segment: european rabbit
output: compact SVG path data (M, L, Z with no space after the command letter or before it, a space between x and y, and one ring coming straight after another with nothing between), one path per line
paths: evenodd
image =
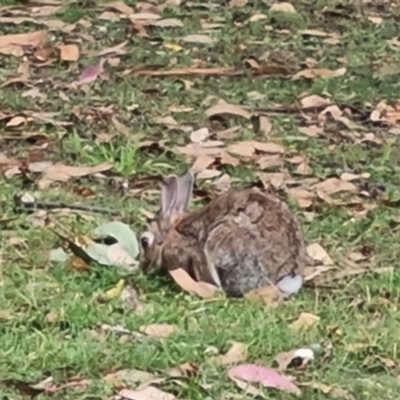
M160 211L141 238L142 251L145 261L144 270L149 270L149 264L167 270L182 268L197 281L204 281L220 287L230 296L240 296L251 290L269 285L276 285L284 295L295 294L302 286L303 280L302 276L306 261L306 250L300 226L287 205L274 196L266 194L255 188L228 192L217 197L206 206L188 213L193 187L194 177L190 171L181 176L171 176L165 179L162 187Z

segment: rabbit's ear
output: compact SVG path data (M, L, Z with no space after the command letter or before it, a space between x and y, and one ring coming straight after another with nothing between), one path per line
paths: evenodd
M177 194L175 202L175 211L180 212L185 212L188 210L191 200L194 182L194 177L193 172L189 171L182 175L178 177L178 181Z
M170 213L175 209L175 205L177 196L178 188L178 176L172 175L165 178L162 185L161 196L161 210L163 215L166 215Z

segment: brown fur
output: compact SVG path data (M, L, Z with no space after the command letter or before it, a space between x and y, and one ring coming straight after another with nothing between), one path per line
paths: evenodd
M303 237L299 224L287 205L274 196L265 194L254 188L225 193L211 201L207 206L179 217L171 223L164 223L163 232L158 231L162 224L153 224L151 229L157 231L156 235L159 239L158 251L147 252L147 259L157 260L163 269L168 270L183 268L196 280L217 284L215 277L219 278L222 287L228 295L236 296L269 284L275 284L283 277L292 274L302 274L306 263L306 252Z

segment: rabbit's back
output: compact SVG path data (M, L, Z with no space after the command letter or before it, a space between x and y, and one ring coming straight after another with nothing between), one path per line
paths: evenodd
M198 243L202 243L205 258L209 269L217 270L223 290L230 295L240 295L254 289L271 284L276 284L283 279L296 279L301 276L305 265L306 255L305 247L300 226L288 206L276 197L262 193L255 188L224 194L210 202L208 206L193 213L179 223L176 229L186 236L196 237Z

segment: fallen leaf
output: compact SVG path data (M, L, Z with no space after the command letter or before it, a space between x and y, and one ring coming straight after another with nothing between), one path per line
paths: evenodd
M250 119L251 118L251 114L247 111L240 107L240 106L223 103L222 102L213 106L207 110L205 112L206 116L209 118L216 115L227 114L231 115L240 116L246 119Z
M111 289L106 292L105 293L104 297L109 300L120 296L121 293L125 283L126 282L122 279L120 279L116 285Z
M21 57L24 53L24 47L28 47L35 48L44 46L47 40L47 35L46 31L37 31L33 32L30 32L18 34L13 34L0 36L0 54L11 55Z
M202 171L197 174L196 178L200 180L205 179L211 179L220 176L222 173L222 171L220 171L212 169L203 169Z
M245 364L234 367L228 371L228 377L236 382L238 380L250 383L256 383L268 388L272 388L300 395L301 393L300 389L291 381L285 376L280 374L272 369L252 364Z
M78 81L77 82L78 85L87 85L97 80L98 77L104 73L104 69L103 66L105 62L105 59L101 59L99 64L94 66L90 66L84 69L84 70L79 77Z
M78 60L80 52L79 51L79 47L75 44L67 44L69 45L64 45L60 47L60 59L64 61L74 62Z
M257 151L271 154L284 153L285 150L283 146L274 143L268 142L246 141L237 142L228 146L227 148L228 152L241 156L246 157L252 157L255 153Z
M320 318L313 314L305 312L301 313L297 320L290 324L290 328L295 331L299 331L308 329L317 324L320 320Z
M42 178L39 182L40 187L44 188L53 182L58 181L66 181L73 177L81 177L98 173L106 171L112 169L112 164L108 162L92 167L82 167L68 166L61 164L56 164L48 166L43 172L45 173Z
M317 95L313 95L302 98L300 102L303 109L306 108L313 108L313 107L317 108L325 106L331 105L331 102Z
M190 138L193 143L203 142L204 141L208 139L210 135L209 129L206 127L204 127L192 132L190 135Z
M272 124L268 117L264 116L260 116L259 120L260 128L261 133L266 137L268 137L272 129Z
M45 318L45 322L52 323L56 322L59 318L60 317L58 312L54 310L53 310L46 314Z
M300 127L298 128L299 132L309 137L318 137L319 135L323 133L323 128L319 127L315 125L311 125L311 126L304 127Z
M331 70L322 68L318 69L319 68L314 68L306 69L297 73L293 75L292 80L297 80L301 78L313 79L318 78L328 78L339 77L343 76L346 72L346 67L345 69L344 67L336 70Z
M163 27L184 27L183 22L175 18L170 18L166 19L162 19L154 22L152 22L148 25L154 26Z
M138 13L135 13L130 15L129 18L131 21L153 21L161 19L161 16L157 14L149 12L142 12Z
M278 371L284 371L291 368L300 368L305 366L310 361L314 360L314 351L310 348L302 348L300 349L292 350L288 352L279 353L274 360L278 365Z
M313 243L307 246L307 252L308 256L312 258L314 260L319 262L323 262L321 263L326 266L331 266L334 264L332 260L328 254L319 243Z
M382 23L383 19L381 17L375 16L368 16L367 19L374 24L378 25Z
M25 125L27 122L25 117L21 116L15 116L17 117L13 117L6 125L6 127L10 127L14 128L18 126Z
M132 400L174 400L177 398L173 395L165 392L153 386L148 386L141 389L131 390L133 389L123 389L118 393L121 399Z
M118 383L118 381L125 381L135 385L139 384L141 385L145 383L153 381L156 377L154 375L148 372L139 370L131 369L123 369L125 370L120 370L116 372L108 374L102 378L107 382L114 383Z
M182 51L183 49L183 47L177 44L171 43L164 43L163 46L166 50L169 50L175 52Z
M166 324L150 324L152 325L141 326L139 329L140 331L148 336L160 338L166 338L168 337L176 331L176 327L174 325Z
M308 266L305 268L304 275L304 281L310 281L314 279L320 275L326 272L331 270L334 267L330 266L315 266L317 267L312 266Z
M317 193L320 192L324 194L328 195L344 191L353 192L357 191L357 187L350 182L344 181L338 178L333 177L324 181L311 186L311 189L316 191Z
M134 10L123 2L121 1L116 1L108 3L107 3L101 6L112 9L118 11L123 14L128 15L133 14L134 12Z
M270 7L270 11L280 12L291 13L296 13L296 11L293 5L287 2L283 2L279 3L275 3Z
M348 400L354 400L356 399L354 395L349 392L348 390L337 387L331 386L321 383L313 382L309 382L311 383L302 383L302 386L305 386L310 387L332 397L332 398Z
M100 57L107 57L111 55L116 56L120 55L124 55L128 52L123 48L127 45L128 41L125 41L117 45L103 49L92 54L93 56Z
M280 292L278 288L273 285L268 285L270 286L265 286L251 291L246 293L245 297L250 300L260 300L266 305L271 308L275 308L278 304L282 297Z
M77 272L82 273L88 272L90 269L90 267L86 261L79 257L74 254L73 256L69 258L67 266L68 270Z
M212 285L205 282L195 282L185 270L178 268L180 269L170 270L169 273L175 282L184 290L199 297L204 298L212 298L216 296L220 291L218 288Z
M246 4L247 6L248 0L230 0L229 2L229 6L232 7L244 7Z
M197 157L191 169L194 174L200 173L202 171L206 169L215 162L215 158L207 155L202 155L198 157Z
M343 173L342 175L341 173L340 179L343 181L347 181L349 182L354 180L365 179L369 179L371 175L370 174L370 173L355 174L351 173Z
M245 344L240 342L233 342L231 347L226 354L210 358L210 362L217 365L226 365L235 364L239 362L245 361L247 357L247 349Z
M195 34L191 34L193 35L188 35L182 38L182 42L183 41L187 43L206 44L211 44L213 43L212 39L208 36L207 35Z
M175 367L168 369L167 374L172 377L188 377L190 378L198 375L199 371L199 367L195 364L194 363L186 362Z
M227 174L223 174L223 175L218 178L218 179L214 181L214 184L217 189L222 192L225 192L229 190L231 185L231 179L229 175Z

